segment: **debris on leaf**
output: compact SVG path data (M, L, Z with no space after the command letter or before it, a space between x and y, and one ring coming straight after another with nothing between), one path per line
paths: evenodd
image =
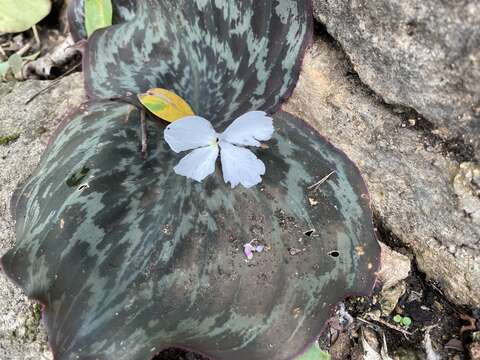
M249 243L248 243L244 245L244 253L248 260L249 258L249 260L253 259L253 251L256 249Z
M264 245L258 245L255 247L255 251L258 252L262 252L264 249Z
M315 206L318 205L319 202L313 198L309 197L308 199L311 206Z
M260 244L258 245L251 245L257 240L252 240L251 242L244 244L244 253L246 257L250 260L253 258L253 253L256 252L260 253L264 251L265 247L265 246Z
M174 170L178 175L185 176L200 182L214 172L217 158L220 153L224 181L231 184L232 188L240 184L247 188L254 186L262 181L261 176L265 174L265 164L257 158L255 154L242 146L251 146L260 147L260 141L270 140L274 130L271 118L261 111L252 111L241 116L232 122L223 133L217 134L208 120L198 116L191 116L180 119L167 126L164 132L164 138L174 152L179 152L189 150L194 150L179 161Z
M173 92L160 88L153 88L142 94L137 95L140 103L156 116L168 122L172 122L185 117L195 115L189 104L182 98Z
M328 180L336 171L334 170L332 171L321 179L315 183L311 185L306 189L311 190L315 191L318 190L320 186Z
M302 252L302 250L295 248L292 248L288 249L288 250L290 254L290 255L294 256Z

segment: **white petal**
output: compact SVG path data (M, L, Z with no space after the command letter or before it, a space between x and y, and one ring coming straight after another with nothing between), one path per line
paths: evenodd
M217 141L217 134L208 120L198 116L189 116L173 122L166 127L164 131L164 138L174 152L180 152L210 145Z
M262 181L261 176L265 174L265 166L263 162L256 157L254 153L247 149L235 146L229 143L221 141L219 144L221 149L221 160L223 176L226 183L230 182L232 188L240 184L247 188L254 186Z
M272 136L274 130L271 118L266 116L266 113L262 111L253 111L244 114L232 122L220 136L220 139L236 145L253 146L260 146L260 141L269 140Z
M215 165L219 150L217 145L209 146L196 149L181 159L174 170L178 175L182 175L200 182L206 177L215 171Z

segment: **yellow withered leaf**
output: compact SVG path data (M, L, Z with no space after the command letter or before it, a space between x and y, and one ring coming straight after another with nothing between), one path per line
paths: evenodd
M142 94L138 94L138 98L142 104L151 112L158 117L166 121L171 122L187 116L195 115L187 102L182 98L176 94L168 90L160 88L153 88Z

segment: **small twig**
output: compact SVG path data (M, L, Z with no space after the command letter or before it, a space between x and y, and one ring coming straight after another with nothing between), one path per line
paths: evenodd
M475 331L477 327L476 324L476 319L466 314L460 313L459 317L464 321L469 323L467 324L469 325L463 325L460 330L460 334L463 335L464 332L473 331Z
M54 80L48 85L44 88L40 90L32 96L26 101L24 105L26 105L29 103L39 95L44 93L58 84L61 80L63 78L71 73L80 66L81 63L78 63Z
M32 29L34 36L36 42L39 48L41 47L41 44L38 32L35 23L32 27Z
M389 328L397 331L401 333L408 339L408 336L412 336L414 334L395 325L389 323L381 319L376 319L372 321L374 321L379 323ZM369 324L369 325L378 326L378 325L359 317L356 318L356 319L362 322Z
M358 317L356 317L356 320L360 320L359 321L372 326L376 328L379 328L379 325L373 323L365 319Z
M31 43L29 42L27 43L15 53L19 55L19 56L23 56L31 47Z
M332 175L337 172L334 170L317 182L307 188L309 190L316 190L324 183L329 179L331 175Z
M141 152L144 158L144 160L147 156L147 136L146 117L145 110L141 108L140 115L140 120L141 140Z

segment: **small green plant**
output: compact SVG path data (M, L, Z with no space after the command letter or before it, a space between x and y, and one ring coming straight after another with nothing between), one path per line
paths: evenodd
M20 134L16 133L17 134L12 134L8 135L0 136L0 145L8 145L13 142L17 140L20 136Z
M51 0L24 0L20 1L12 0L0 0L0 32L13 33L21 32L27 30L32 27L50 13L51 7Z
M319 347L318 343L315 343L313 346L302 355L301 356L296 358L295 360L330 360L331 358L329 353L323 350Z
M404 327L410 327L412 323L412 319L411 318L407 316L403 316L399 314L398 314L394 316L393 319L394 322L399 324Z
M104 28L112 25L112 4L111 0L85 0L85 25L88 37L89 36L98 29Z

